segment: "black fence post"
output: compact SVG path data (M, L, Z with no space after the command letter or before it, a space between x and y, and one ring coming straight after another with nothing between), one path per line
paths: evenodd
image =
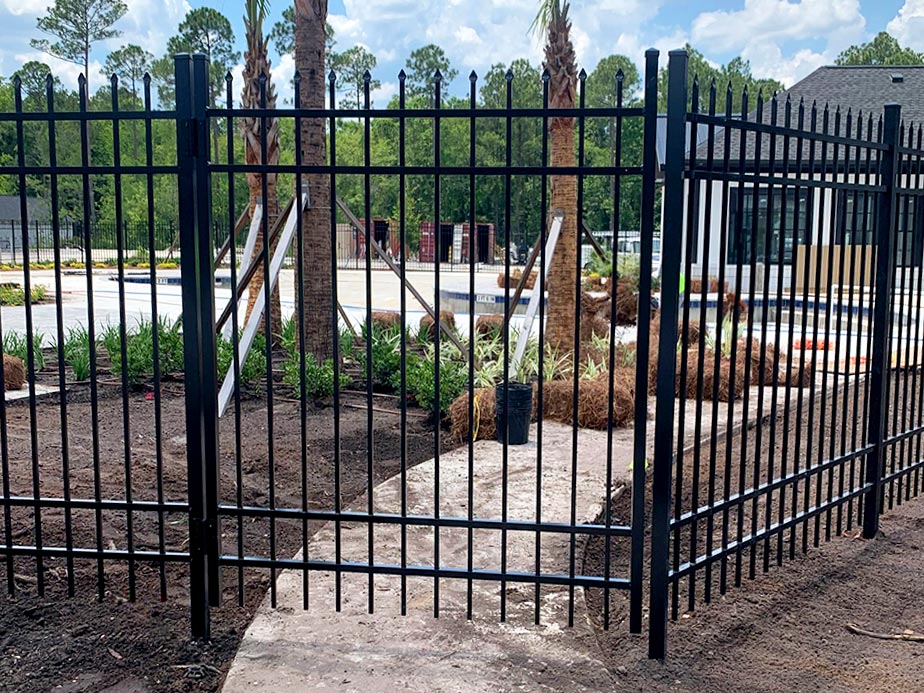
M895 262L892 243L895 226L895 210L897 167L901 107L897 104L888 104L884 106L883 144L887 148L880 152L880 184L886 188L879 196L875 223L876 245L876 278L874 304L868 428L868 438L871 448L866 458L865 483L871 487L864 493L863 538L871 539L878 535L882 485L884 440L888 405L886 394L889 369L893 295L893 278Z
M652 494L651 562L649 658L663 659L666 655L667 643L672 468L674 456L674 424L676 349L680 294L681 249L683 245L684 149L687 100L687 75L688 55L683 49L669 53L668 79L667 133L663 197L661 311L656 396L656 412Z
M647 510L646 495L646 477L649 357L651 313L651 300L639 301L635 409L634 450L632 474L632 543L630 573L630 633L642 632L645 527ZM658 160L657 156L658 82L659 50L649 49L645 55L643 165L640 230L641 254L639 293L644 297L651 294L656 183ZM617 252L617 238L613 238L613 253Z
M210 604L216 607L220 604L221 590L218 560L221 550L218 516L219 493L218 460L218 409L217 348L215 324L214 271L215 244L213 234L210 171L209 167L210 141L210 128L206 110L208 106L209 66L205 55L196 53L193 57L193 78L194 82L193 109L195 118L197 154L196 160L197 226L199 230L197 259L198 263L200 339L202 366L201 380L202 386L203 433L205 460L207 550L209 555L208 573Z
M208 639L210 635L208 561L206 522L207 497L206 492L203 386L202 380L203 364L201 347L200 290L198 252L198 225L197 204L199 196L197 174L198 135L194 113L194 96L193 61L188 54L175 55L176 121L177 127L178 194L181 254L182 315L184 347L184 377L188 481L191 632L194 639Z

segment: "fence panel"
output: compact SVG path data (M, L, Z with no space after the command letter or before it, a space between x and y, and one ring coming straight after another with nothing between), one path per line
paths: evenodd
M655 227L657 51L646 56L646 108L626 104L620 76L615 107L562 109L551 101L547 78L537 85L508 76L499 105L478 106L478 78L472 74L469 99L446 106L438 74L428 102L409 103L402 74L397 108L371 108L368 79L359 112L310 103L303 77L296 80L296 109L268 107L266 82L257 87L262 102L236 109L229 78L227 107L208 109L208 118L228 129L266 130L272 122L293 131L297 143L294 165L270 162L265 141L241 153L230 141L226 163L211 161L208 174L230 192L246 180L252 200L265 201L284 175L294 182L296 203L289 215L261 217L258 243L246 274L257 280L248 289L235 262L229 270L238 295L249 294L258 312L225 307L215 327L228 335L230 370L222 433L233 445L220 444L219 477L236 481L221 485L217 532L226 539L218 562L242 604L260 571L270 570L270 601L281 600L275 577L282 568L302 573L299 607L319 603L340 609L360 599L368 610L393 609L403 613L414 603L427 603L435 616L450 611L473 619L490 599L500 618L539 620L548 592L566 590L565 621L573 623L578 587L630 591L630 630L641 631L642 615L650 302L639 305L636 328L614 327L617 305L604 290L588 295L582 282L584 213L591 190L615 209L642 209L641 254L631 257L617 251L606 259L615 282L625 263L640 262L633 277L643 295L651 295ZM528 230L542 247L555 234L567 287L536 303L536 323L515 312L517 246L509 230L522 191L533 190L537 223ZM500 190L502 252L494 268L494 248L479 248L478 225L489 226L478 203L484 189ZM631 148L622 141L608 157L590 162L587 143L608 127L639 136ZM513 431L496 423L514 417L515 398L523 388L534 402L524 424L534 445L517 446ZM581 538L603 536L607 560L599 574L581 566ZM422 218L452 220L445 230L411 221L407 192L413 185L430 197ZM396 193L389 230L361 231L382 209L375 193L393 183ZM546 252L525 253L535 259L535 284L522 293L524 304L535 289L542 297L552 280ZM633 502L620 518L604 503L597 518L583 513L622 490ZM324 295L296 289L293 302L283 292L278 311L271 287L278 277L284 292L312 277ZM321 121L328 129L328 151L297 144ZM556 223L556 206L562 205L556 185L569 188L577 215ZM562 341L557 351L543 348L561 305L573 306L557 322ZM516 149L514 133L536 132L539 152ZM575 151L555 147L556 128L574 128ZM312 250L321 239L333 247L331 268L313 259ZM413 261L408 240L414 224L429 233ZM371 149L372 131L393 134L387 155ZM475 145L488 130L501 138L498 151L486 153ZM507 594L519 584L529 598L511 604ZM280 334L280 349L254 332L258 323L262 334ZM480 318L487 293L497 315ZM285 234L292 223L295 249L286 251ZM327 84L333 105L338 85L333 74ZM639 335L627 346L626 330ZM358 132L359 154L351 147Z
M620 74L609 107L588 106L587 74L578 76L577 104L561 104L548 83L507 75L500 90L486 97L473 73L467 99L446 99L440 74L428 95L410 98L402 73L396 107L372 108L369 75L357 110L337 108L338 77L295 79L296 108L276 108L266 78L250 85L258 100L234 106L239 87L228 74L226 106L208 107L208 66L202 56L176 56L177 111L155 111L147 78L141 110L126 110L114 79L108 111L90 111L83 81L78 112L57 112L50 79L42 110L26 110L18 81L14 112L0 114L0 125L16 144L14 163L0 167L19 192L20 220L0 224L0 256L24 305L1 313L3 352L22 356L23 396L0 407L1 553L9 593L30 572L41 595L59 588L47 579L61 568L67 594L123 585L129 598L189 588L192 635L208 638L210 608L266 590L277 606L279 570L299 575L298 606L408 610L416 607L471 618L496 609L501 620L575 620L580 588L603 592L603 627L625 615L632 633L642 632L645 589L650 590L650 656L664 657L669 620L839 534L875 537L880 513L921 494L924 383L920 383L924 231L921 126L902 125L898 106L863 114L688 81L686 53L670 54L665 162L658 161L658 53L646 54L643 100L627 93ZM270 141L227 136L225 152L210 151L211 131L238 132L286 130L295 142L294 163L281 164ZM47 215L27 195L37 175L49 180ZM603 541L600 568L582 560L580 547L589 539ZM93 130L112 136L111 152L91 146ZM592 249L605 222L612 254ZM658 229L658 175L663 175L663 229ZM153 146L176 137L166 162ZM0 363L1 395L15 375Z
M916 414L920 301L919 226L913 216L920 151L912 148L912 129L900 131L900 107L887 105L883 114L842 112L833 105L796 103L757 95L724 93L724 115L720 115L722 90L693 81L688 108L683 54L672 57L665 199L665 247L683 247L682 260L665 253L665 271L686 278L679 288L664 284L660 349L652 540L652 656L665 656L667 621L743 581L844 532L876 536L884 486L890 502L918 494L921 459L912 452L921 433Z
M15 111L0 114L0 128L14 135L13 165L3 165L0 175L15 178L20 214L6 243L0 230L0 261L15 263L4 300L23 305L3 308L0 335L5 356L17 356L0 364L0 463L2 467L2 553L8 593L13 594L32 579L40 597L95 594L100 601L112 593L135 598L165 599L186 588L184 576L188 555L186 474L174 461L184 457L182 399L173 389L182 369L182 333L172 325L170 302L154 288L160 279L155 219L161 199L155 192L155 181L166 178L176 185L176 161L156 163L153 154L154 133L174 126L176 113L152 109L150 79L145 79L141 110L124 110L117 79L111 82L109 108L90 111L86 84L81 76L77 111L58 111L54 79L49 75L44 94L25 110L22 83L15 79ZM114 221L104 260L113 272L93 272L100 226L95 219L94 190L105 190ZM146 221L129 242L125 203L130 179L140 192L136 200ZM125 282L129 253L143 252L147 286ZM31 183L38 177L47 182L47 208L34 205ZM90 147L92 130L111 136L109 152ZM142 130L140 151L126 147L125 128ZM66 195L74 218L63 212Z

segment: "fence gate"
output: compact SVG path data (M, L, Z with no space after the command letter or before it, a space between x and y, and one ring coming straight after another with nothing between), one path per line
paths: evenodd
M371 108L368 81L360 111L324 107L322 87L336 104L336 77L323 84L296 79L296 109L270 108L264 83L260 109L235 108L229 76L227 105L207 107L207 66L200 56L177 58L180 189L189 453L192 573L196 636L208 634L207 605L218 606L223 595L245 600L251 573L269 570L273 605L279 569L302 573L302 603L364 599L368 610L405 609L423 599L435 616L540 620L548 592L567 590L566 621L573 623L577 587L627 592L630 630L642 631L650 302L640 303L634 364L608 328L617 305L601 292L594 310L582 305L580 284L540 307L536 332L517 366L511 358L518 335L475 317L488 292L497 312L513 314L517 245L510 229L514 205L529 194L536 224L527 231L543 248L561 186L570 186L579 201L594 189L616 209L634 208L642 227L640 290L651 293L655 210L658 53L646 54L645 107L626 104L621 74L613 106L564 113L551 107L547 78L531 103L533 85L507 78L499 107L479 107L474 74L468 100L445 100L438 74L430 103L409 103L402 74L396 108ZM292 256L295 287L312 280L303 293L281 278L282 313L292 317L277 348L260 338L246 354L243 314L228 309L229 291L215 291L213 252L202 230L217 222L233 224L235 191L252 173L250 194L262 204L261 232L272 243L262 246L244 277L230 264L231 297L248 294L247 281L270 287L276 280L272 245L286 220L273 214L282 179L308 201L290 209L298 229ZM410 274L408 190L427 182L433 220L453 220L453 265L466 303L446 318L443 233L430 234L429 265L421 257ZM376 194L393 184L397 206L388 241L359 232L357 270L315 262L313 248L336 245L346 223L360 229L382 212ZM553 132L569 121L581 144L600 126L633 133L640 141L631 158L590 162L583 143L573 157L552 151ZM295 164L270 159L267 145L241 153L233 137L218 161L209 151L212 127L233 133L243 126L277 127L295 134ZM497 229L499 267L509 278L509 291L484 286L477 230L484 220L478 208L481 189L498 190L505 224ZM548 383L525 390L535 400L530 446L510 445L511 428L501 431L502 445L475 440L495 437L495 394L506 402L500 409L515 418L521 380ZM580 274L585 220L582 213L563 221L558 256ZM215 372L235 369L235 397L216 429ZM560 306L570 306L560 351L539 349ZM605 542L605 567L584 568L582 539L594 536ZM275 332L273 291L262 291L256 308L264 334ZM595 341L579 339L576 349L595 349L574 369L561 356L597 320ZM585 420L555 413L593 400L596 432L584 433ZM539 132L541 151L517 151L514 132ZM328 131L327 151L300 146L320 122ZM393 149L383 156L370 150L371 132L386 133ZM479 136L500 135L499 151L484 155L475 148ZM628 508L617 517L602 499L624 493ZM372 311L372 298L391 291L391 314ZM363 133L359 153L340 147L355 126ZM536 289L545 291L547 257L538 253ZM365 297L343 295L344 276L363 285ZM585 380L584 367L609 371L608 380ZM519 586L529 598L511 605L507 597L510 586ZM215 339L226 318L232 325L230 343ZM319 409L314 401L328 387L333 404ZM241 240L231 235L229 253L237 258ZM211 197L220 183L229 201ZM617 275L625 259L617 251L614 262ZM327 308L319 312L315 281ZM402 286L419 287L410 302ZM426 313L442 324L427 330ZM320 350L331 358L319 363L312 354ZM431 422L452 420L452 431Z

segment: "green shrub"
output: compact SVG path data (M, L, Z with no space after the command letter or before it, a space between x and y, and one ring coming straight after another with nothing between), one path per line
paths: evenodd
M134 328L127 331L125 348L127 362L125 370L128 382L131 386L138 386L154 375L154 322L142 318ZM158 358L161 374L165 375L182 371L184 366L183 341L178 325L170 325L164 318L157 323L158 349ZM122 338L119 326L110 324L103 331L100 340L109 355L112 373L118 377L122 377Z
M266 373L266 341L263 335L257 333L246 359L241 363L239 376L241 385L248 386L255 385ZM223 381L233 363L234 347L231 341L219 336L217 344L217 358L219 379Z
M332 396L334 392L334 361L329 359L320 364L312 355L305 355L304 379L306 396L317 399ZM301 397L301 380L299 376L301 357L297 354L292 354L283 362L283 381L291 390L295 397ZM349 377L341 371L339 375L340 387L347 387L351 381Z
M355 349L355 338L352 332L348 330L341 330L339 337L339 350L342 358L347 358L352 360L356 360Z
M28 362L29 342L26 334L13 331L11 331L3 335L3 340L2 347L3 353L19 357L28 370ZM33 334L33 341L32 343L35 362L35 370L40 371L44 369L45 365L44 354L42 350L42 344L44 336L41 332L35 331Z
M395 374L400 371L401 362L400 355L401 331L390 330L373 330L373 336L371 344L372 364L372 376L373 382L386 387L394 388L394 382ZM364 378L367 374L367 353L365 348L358 350L357 356Z
M426 359L415 356L409 356L407 366L407 385L408 391L422 408L432 412L436 396L435 373L432 359ZM467 382L468 374L466 365L456 361L444 361L440 367L440 380L439 409L441 414L447 414L452 403L465 389Z
M6 284L0 286L0 305L7 306L20 306L24 304L24 293L22 289L17 286Z
M89 379L90 373L90 362L89 335L87 331L82 325L68 329L63 348L63 359L73 372L75 380L82 381Z
M278 336L279 344L288 354L293 355L298 353L299 337L294 313L291 317L282 321L281 332Z

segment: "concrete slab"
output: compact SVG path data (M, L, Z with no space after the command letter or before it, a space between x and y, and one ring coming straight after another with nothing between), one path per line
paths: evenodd
M473 586L474 622L465 621L467 582L463 579L440 580L440 620L433 619L433 579L409 577L407 587L408 616L400 617L400 578L376 576L374 583L375 615L367 614L367 576L353 575L343 577L343 613L335 613L335 580L331 574L310 574L310 612L303 611L302 576L295 572L284 572L278 579L278 609L263 603L247 632L224 685L225 692L264 690L441 691L554 690L567 675L570 690L600 690L611 686L610 676L594 657L596 646L580 589L575 592L575 628L567 629L568 588L544 586L541 592L541 626L533 626L534 588L530 584L507 583L507 624L499 623L499 583L475 580ZM543 433L543 521L570 521L571 427L545 422ZM578 439L576 511L579 523L594 520L605 496L606 432L580 430ZM508 511L510 519L535 520L536 449L534 424L531 444L508 449ZM501 517L502 446L488 440L475 444L474 507L475 517ZM464 447L440 457L440 512L445 516L467 516L468 452ZM432 514L435 466L433 460L408 470L407 489L409 513ZM466 529L440 529L440 566L465 568L469 557ZM508 571L533 571L535 557L533 532L508 532ZM563 534L543 536L540 561L544 572L569 572L569 537ZM475 531L473 561L475 568L500 568L501 533L495 530ZM407 559L410 564L433 566L434 532L430 527L412 527L407 530ZM375 562L400 563L400 528L380 525L375 530ZM368 559L366 526L343 526L343 560L364 562ZM631 429L614 432L614 479L627 480L632 454ZM373 490L376 512L400 511L401 485L397 476ZM308 552L313 559L333 560L334 528L328 524L309 541ZM360 499L352 507L364 511L367 499Z
M499 583L473 581L473 622L466 621L467 583L463 578L440 580L440 620L433 619L433 579L407 578L408 616L400 616L400 577L374 577L375 614L368 614L368 577L360 574L342 576L342 613L334 612L336 584L332 574L310 573L310 611L304 611L302 573L286 570L277 579L278 603L274 611L266 597L245 635L224 686L226 693L255 690L438 691L560 690L564 680L573 691L609 690L614 683L597 658L597 645L588 617L582 588L575 591L575 627L567 628L569 600L568 588L543 586L540 600L541 625L533 626L534 586L510 582L507 586L507 623L499 623ZM572 427L545 421L543 428L542 520L570 522ZM591 522L600 514L605 499L607 432L580 430L578 435L576 514L578 522ZM510 519L536 520L536 424L532 426L530 445L508 449L508 512ZM474 516L497 519L502 514L502 448L492 441L479 441L474 448ZM440 511L443 516L467 517L468 452L465 446L440 457ZM431 460L408 471L407 498L409 513L432 515L436 464ZM534 571L536 537L530 532L508 532L508 571ZM543 535L540 555L541 571L569 573L570 545L567 535ZM440 566L466 568L468 559L467 531L463 529L440 529ZM501 556L500 531L475 530L473 564L475 568L499 569ZM613 433L614 488L629 483L633 429L619 429ZM407 563L433 566L433 529L413 526L407 530ZM685 448L696 444L697 419L707 436L712 420L712 403L685 402L683 419ZM375 562L400 564L400 529L382 524L375 529ZM368 561L366 525L342 524L342 561ZM734 406L731 426L753 425L769 412L771 399L769 388L760 413L756 390ZM375 512L400 513L401 483L396 476L373 490ZM308 542L311 559L334 560L335 528L328 524ZM718 435L728 426L728 403L718 403ZM647 459L652 455L653 421L649 420ZM614 540L614 551L628 551L628 540ZM351 506L365 512L365 496ZM615 523L628 524L630 518L614 518Z
M27 382L21 390L8 390L4 392L5 402L11 402L28 399L30 395L30 389ZM35 393L37 398L41 398L53 394L58 394L60 390L56 387L52 387L40 384L35 384Z

